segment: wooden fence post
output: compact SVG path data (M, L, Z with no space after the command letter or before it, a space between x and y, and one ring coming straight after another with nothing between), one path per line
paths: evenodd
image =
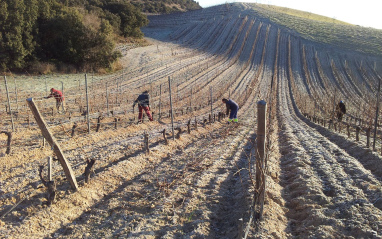
M350 134L350 124L347 124L347 133L349 139L351 135Z
M158 120L160 120L161 116L161 101L162 89L162 85L160 85L160 90L159 105L159 111Z
M100 120L101 122L101 117L100 115L97 119L97 125L96 132L100 132L99 131L101 125Z
M377 132L378 121L379 107L380 90L381 84L381 80L379 76L378 77L378 91L377 96L376 111L375 120L374 129L373 150L375 151L376 138Z
M331 116L332 120L334 120L335 114L336 100L337 89L335 89L334 97L333 100L333 104L332 117Z
M41 115L35 103L32 98L28 98L27 101L30 108L41 130L42 134L52 147L60 162L64 170L66 177L70 183L72 188L77 191L78 187L77 182L71 167L69 163L66 159L58 143L50 131L45 121Z
M149 135L145 130L144 135L144 145L146 153L147 154L151 153L150 152L149 145Z
M108 84L106 81L106 101L107 113L108 117L110 113L109 112L109 99L108 88Z
M193 89L191 86L191 90L190 101L190 112L194 111L192 109L192 99L193 93Z
M85 74L85 79L86 95L87 111L87 120L88 132L90 135L90 124L89 109L90 109L89 106L88 91L87 78L87 74Z
M14 128L13 112L12 112L10 103L9 94L7 82L6 76L4 76L5 85L7 96L7 100L9 111L11 118L12 127L12 131L14 131L15 127Z
M210 104L211 110L210 119L210 123L212 123L213 109L213 96L212 87L210 87Z
M52 178L52 158L50 155L48 158L48 181L53 181Z
M19 114L18 110L19 112L18 99L18 94L16 80L13 76L14 81L15 89L16 105L16 109Z
M342 122L340 122L339 121L338 126L339 133L341 133L342 129Z
M174 127L173 116L173 109L172 102L171 87L171 79L169 75L168 79L169 85L169 92L170 100L171 116L172 131L172 135L174 141L175 139Z
M358 125L356 128L356 141L359 141L359 136L360 128Z
M266 131L266 123L267 125L266 114L267 104L263 99L257 103L258 118L257 116L258 121L257 128L257 137L256 160L256 177L255 200L255 207L256 211L255 218L260 221L263 211L264 200L265 194L265 164L265 153Z

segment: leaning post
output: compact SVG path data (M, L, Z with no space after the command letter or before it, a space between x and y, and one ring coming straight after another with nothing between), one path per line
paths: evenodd
M77 182L75 176L69 163L66 159L58 143L51 132L50 131L45 121L41 115L35 103L32 98L28 98L27 101L28 104L42 133L43 137L46 139L53 149L53 150L61 164L64 170L66 177L74 190L77 190L78 188Z

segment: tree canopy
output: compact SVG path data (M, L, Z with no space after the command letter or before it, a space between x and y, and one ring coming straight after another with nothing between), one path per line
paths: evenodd
M68 0L64 1L50 0L0 0L0 66L3 71L26 69L35 61L49 62L56 64L63 63L75 66L77 68L108 68L121 54L114 51L115 35L120 35L126 37L143 37L140 28L148 23L146 16L141 13L140 9L127 2L96 1L89 1L84 5Z

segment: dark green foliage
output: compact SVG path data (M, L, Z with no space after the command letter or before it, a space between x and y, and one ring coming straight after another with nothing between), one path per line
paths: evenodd
M138 38L143 36L140 28L148 23L146 16L142 14L140 10L126 1L119 3L103 0L80 1L76 0L0 0L0 67L2 71L26 69L32 62L39 61L54 63L58 64L62 63L74 66L78 69L91 68L108 68L120 57L120 53L114 52L114 35L119 35Z
M99 31L96 32L92 31L87 31L89 38L94 40L87 46L88 50L85 53L84 58L94 69L101 68L111 68L111 63L115 61L119 57L121 57L121 53L113 51L115 43L112 40L113 34L113 30L111 26L108 21L104 20L101 23Z
M119 17L121 21L120 24L120 30L123 35L123 36L142 37L143 35L141 31L140 32L140 27L147 25L148 23L147 17L140 13L140 11L130 3L110 3L105 6L105 9Z
M32 54L36 43L33 36L36 30L35 26L35 22L37 18L37 9L35 0L28 0L24 1L14 0L1 0L0 3L0 66L3 70L7 68L20 68L24 66L26 60L32 58Z
M130 2L138 7L140 7L144 12L151 13L167 13L183 11L201 9L199 3L192 0L164 0L156 1L148 0L144 0L143 3L140 1L134 1L134 0Z
M75 10L69 9L50 19L45 20L39 27L40 31L39 37L40 43L39 55L44 61L49 60L54 60L77 65L81 63L84 55L84 47L87 41L85 28L82 22L81 15Z

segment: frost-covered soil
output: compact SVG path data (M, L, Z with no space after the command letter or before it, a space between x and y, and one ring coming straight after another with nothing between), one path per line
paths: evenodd
M308 43L297 39L288 46L290 37L297 37L288 31L278 31L278 27L253 15L248 4L234 4L230 9L226 5L185 13L152 18L149 27L143 30L152 45L134 49L119 47L125 52L122 62L125 67L120 81L122 93L128 98L137 94L150 83L154 83L153 108L158 111L158 85L164 86L162 93L168 97L165 87L169 76L173 78L174 105L180 110L192 105L194 109L175 116L175 127L181 127L183 132L179 138L172 140L171 121L168 117L142 124L130 123L132 112L127 113L124 105L117 109L126 113L117 115L122 121L117 130L111 125L102 125L100 132L96 133L94 121L89 135L83 129L73 137L69 136L72 124L65 121L51 128L72 167L79 186L77 191L72 190L58 162L53 162L53 178L57 184L56 199L52 205L46 206L46 190L38 175L39 165L46 166L42 174L46 177L47 157L53 154L49 146L41 147L40 131L33 123L29 129L19 123L13 137L12 153L5 156L5 147L0 150L0 238L241 238L248 233L248 238L382 238L382 193L381 189L382 171L381 156L363 147L364 141L357 143L340 134L309 121L303 117L290 88L290 76L286 73L289 66L288 53L292 55L294 79L297 85L310 87L319 85L312 58L306 58L311 67L312 77L306 80L300 45ZM270 138L272 143L269 148L266 175L266 196L262 221L248 225L252 211L254 190L254 147L256 138L257 116L256 102L260 99L270 100L271 88L276 97L268 107L276 107ZM225 119L209 123L208 116L211 110L210 89L213 89L212 108L214 113L225 111L220 99L229 96L240 104L239 124L227 124ZM85 184L83 174L87 159L96 159L94 170L89 183ZM77 88L75 80L73 88L68 87L68 105L73 104ZM149 133L150 154L146 154L143 145L143 132ZM40 94L45 82L37 77L35 94ZM324 69L330 64L326 54L322 53L321 63ZM162 96L163 112L168 112L169 102ZM2 117L2 128L10 130L10 122ZM48 123L57 122L54 117L45 112ZM167 130L168 145L163 141L162 130ZM191 119L191 133L187 134L187 123ZM6 141L5 134L0 134L1 145ZM113 122L114 118L105 116L104 122ZM315 52L314 46L308 46L307 53ZM101 83L107 76L95 79ZM30 90L22 97L34 93Z

